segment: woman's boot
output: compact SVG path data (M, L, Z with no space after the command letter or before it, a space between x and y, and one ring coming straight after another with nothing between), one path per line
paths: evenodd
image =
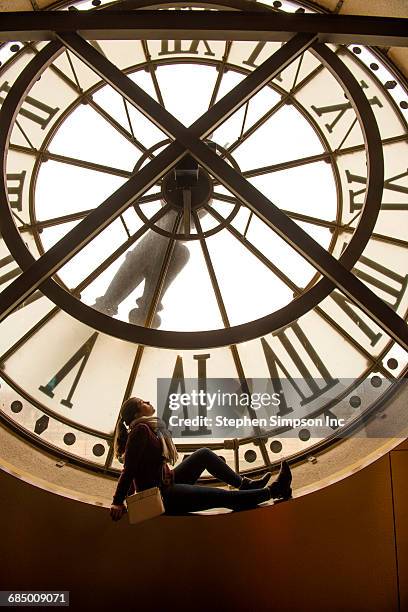
M238 490L246 490L264 488L268 483L272 474L271 472L267 472L264 476L258 479L251 479L244 476L242 478L242 482Z
M282 461L280 471L276 479L269 487L271 494L272 499L285 500L292 498L292 490L291 486L292 476L291 471L289 465L286 461Z

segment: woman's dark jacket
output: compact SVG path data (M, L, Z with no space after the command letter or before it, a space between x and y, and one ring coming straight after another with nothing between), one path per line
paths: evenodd
M162 446L160 440L149 425L143 423L139 423L130 430L124 453L124 468L118 481L116 490L112 503L118 505L122 504L126 496L135 492L158 486L167 487L161 481L163 460L162 455ZM169 484L173 484L174 478L173 473L166 462L164 465L164 478L170 480Z

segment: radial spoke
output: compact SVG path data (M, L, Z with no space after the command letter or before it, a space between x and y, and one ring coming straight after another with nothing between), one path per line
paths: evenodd
M373 232L371 236L376 240L404 248L408 248L408 241L402 239L396 238L382 234L377 233ZM355 232L355 228L346 225L344 226L339 226L339 231L349 233L351 234Z
M125 98L122 97L122 100L124 108L128 123L130 132L131 132L133 139L135 139L135 136L131 119L128 107L128 104Z
M35 230L39 231L45 228L49 228L69 222L81 220L87 216L93 209L88 209L90 210L81 211L62 216L39 221L34 223L26 224L23 223L19 229L20 232L32 232ZM161 194L158 192L150 195L140 197L134 204L134 206L156 201L160 200Z
M280 210L284 213L289 217L296 220L312 224L317 226L324 227L330 229L343 229L343 226L339 226L335 221L329 221L316 217L281 208ZM214 198L228 203L236 205L238 203L244 205L240 200L233 196L222 194L218 192L214 192ZM259 218L255 210L254 214Z
M284 209L281 209L287 216L294 220L302 222L307 223L320 227L326 228L331 230L342 229L335 221L329 221L316 217Z
M49 151L37 150L37 149L14 144L10 144L9 149L18 152L34 156L41 155L48 161L54 161L66 164L106 173L111 175L118 176L125 178L129 178L133 173L126 170L104 165L89 161L58 154Z
M339 148L332 153L336 156L341 156L356 152L363 151L366 147L366 143L361 143L363 144L354 145L341 149ZM385 146L392 144L401 142L408 141L408 132L395 136L386 138L381 141L382 145Z
M65 156L53 153L47 151L45 154L47 159L58 162L104 173L115 176L117 176L128 179L133 173L124 169L116 168L111 166L99 164L85 160Z
M300 72L301 67L303 62L304 56L304 54L302 54L302 55L299 59L297 68L296 69L295 76L292 85L291 90L295 90L294 89L296 86L297 82Z
M230 327L229 319L225 305L219 285L211 259L206 242L203 235L200 222L197 214L194 211L193 216L199 238L201 247L211 282L223 323L225 327Z
M249 128L236 139L228 148L226 152L231 153L241 145L261 127L274 115L291 100L293 96L297 93L317 75L323 70L323 66L319 65L308 75L288 92L283 92L280 100L274 105ZM225 153L224 155L221 157L225 157Z
M248 170L243 172L242 175L246 178L250 178L297 167L318 162L331 160L332 154L328 152L323 152L323 153L291 160Z
M261 262L292 291L297 294L301 294L301 288L296 285L289 276L284 273L281 268L277 266L249 241L246 237L245 232L243 235L233 226L229 223L226 227L229 232ZM225 219L221 214L210 206L207 205L203 208L209 213L221 224Z
M290 169L297 167L322 161L327 162L336 158L357 152L364 151L366 146L364 142L363 144L355 145L344 148L339 148L332 152L326 151L319 154L304 157L286 161L270 165L244 171L242 174L245 178L250 178L263 175ZM408 133L407 133L387 138L382 140L382 145L386 146L390 144L407 141L408 139ZM219 181L214 180L213 182L214 186L219 185Z
M89 106L91 107L102 117L120 134L143 153L148 155L152 159L154 156L150 153L148 151L144 145L137 139L117 121L104 109L99 105L91 98L88 101Z
M261 117L250 127L245 131L240 133L240 135L233 143L229 145L222 157L232 153L261 127L274 115L284 106L289 98L289 95L284 96L275 104Z
M66 52L66 55L75 80L75 82L62 70L52 63L49 68L53 72L73 90L80 95L83 91L78 81L77 76L74 70L71 59L68 52ZM36 54L39 54L40 52L37 48L34 43L27 43L28 47Z
M183 189L183 212L184 234L187 239L190 235L191 229L191 189Z
M196 212L193 212L193 216L206 266L223 322L225 327L230 327L230 323L226 307L223 299L222 294L215 271L208 248L206 241L203 234L199 218ZM246 392L249 388L240 357L236 345L231 345L231 350L234 361L241 384ZM264 441L260 439L260 448L265 462L269 462L269 456L266 450ZM246 408L251 418L256 418L256 412L250 405ZM261 428L257 425L253 425L254 434L258 436L262 433Z
M52 227L75 221L81 220L87 216L93 209L90 209L73 213L72 213L58 217L48 219L41 221L37 221L32 223L24 224L19 228L19 232L27 232L40 231L43 229Z
M142 40L142 46L150 75L157 98L159 102L162 106L165 106L163 98L161 91L156 74L156 67L153 63L150 55L147 42L144 40Z
M210 99L209 108L210 108L214 105L220 89L222 79L224 75L225 71L226 65L232 45L232 41L226 41L224 55L221 61L221 63L218 67L218 72L216 82Z
M79 79L74 67L72 60L68 51L65 52L65 53L72 72L76 84L78 89L78 91L83 91L81 86L79 82Z

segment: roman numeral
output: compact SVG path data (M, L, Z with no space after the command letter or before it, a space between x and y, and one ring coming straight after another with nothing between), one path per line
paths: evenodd
M22 198L24 182L26 175L26 171L23 171L18 174L16 173L8 174L6 175L7 183L7 190L10 204L11 208L16 210L20 212L22 211Z
M260 41L262 42L257 43L254 48L247 60L243 61L243 64L256 68L259 64L255 63L266 44L266 41Z
M328 424L329 427L333 430L335 430L339 428L339 426L337 422L338 421L337 417L332 411L328 410L324 410L322 414L322 416L326 419L324 420L329 419Z
M206 395L207 391L207 361L210 357L210 354L200 354L192 356L197 362L197 364L198 392L203 391ZM187 427L183 430L182 435L196 435L211 434L211 430L201 425L197 430L193 430L189 427ZM207 415L207 404L200 404L198 407L198 416L205 418Z
M256 62L259 56L264 48L266 44L266 41L261 41L256 44L253 50L247 59L243 61L243 64L255 68L259 66L260 65ZM274 76L274 80L282 81L282 78L279 73L279 75Z
M352 306L352 302L340 292L334 291L331 295L331 297L336 303L351 320L356 324L360 331L364 333L370 341L370 345L373 346L379 341L383 334L380 332L376 333L357 313Z
M10 255L7 256L0 259L0 288L4 284L13 279L20 274L21 270L16 264L14 258ZM13 263L15 264L12 268L7 271L4 270Z
M163 421L169 426L169 420L172 413L169 407L169 395L177 393L181 394L186 393L185 377L184 374L183 361L181 356L177 356L168 394L162 417ZM192 356L197 362L198 391L203 390L206 394L207 386L207 374L206 365L207 361L210 357L210 354L200 354ZM211 434L211 430L201 425L196 429L192 429L188 426L184 426L184 428L181 432L181 436L199 436ZM207 408L206 404L198 405L198 416L207 417ZM183 419L191 418L187 406L183 406Z
M209 56L215 57L215 53L214 53L206 40L196 40L192 41L188 49L183 49L182 46L183 41L177 40L173 41L165 40L161 40L161 49L158 55L160 56L164 55L183 54L200 54L199 47L202 43L206 49L204 55Z
M293 412L293 408L287 404L283 391L282 383L278 368L282 371L299 397L301 406L308 404L338 383L338 379L334 379L331 375L299 324L296 321L294 324L274 334L274 337L278 338L290 360L292 361L310 392L305 393L283 364L273 349L263 337L261 341L264 353L270 374L273 388L275 393L279 393L281 398L280 408L277 414L280 416ZM325 385L320 388L317 383L315 378L308 368L301 356L297 347L293 345L287 333L290 328L299 341L303 348L303 355L312 361L324 381Z
M9 282L18 276L21 272L20 267L16 264L14 259L12 255L8 255L0 259L0 292L5 288L2 286ZM16 311L21 309L39 299L43 295L40 291L36 291L27 298L27 299L16 308Z
M276 416L283 416L293 412L293 408L288 405L284 392L280 376L279 375L277 367L278 362L282 368L283 367L281 363L270 346L264 338L262 337L261 342L265 357L266 363L267 363L273 388L273 392L280 394L280 400L279 409Z
M331 133L333 132L335 127L340 120L347 111L352 109L352 104L348 101L343 103L336 104L319 107L312 105L311 107L316 114L320 117L323 115L330 113L337 113L332 122L325 124L326 129ZM376 105L380 107L383 106L380 100L375 96L368 100L371 106ZM360 82L363 89L369 86L363 81Z
M352 272L363 281L384 292L389 297L386 299L382 298L392 309L397 310L407 288L408 282L408 275L403 276L378 263L362 255L359 260L358 265L363 264L377 275L355 267ZM386 281L391 281L392 284Z
M22 106L19 112L19 115L23 116L40 125L42 129L45 129L51 120L60 109L58 108L53 108L31 96L26 96ZM3 92L7 94L11 88L7 81L5 81L0 86L0 94ZM6 98L0 95L0 103L4 102ZM32 110L35 109L43 114L38 114Z
M90 355L94 347L98 334L96 331L62 367L50 380L45 386L40 386L39 390L46 394L48 397L53 398L55 389L77 365L80 362L80 366L72 384L70 391L66 399L61 400L61 404L69 408L73 408L72 398L83 373Z
M350 212L353 213L361 210L363 206L363 202L356 202L356 198L362 194L364 194L366 189L367 177L353 174L348 170L346 170L346 174L348 183L358 183L364 185L364 188L354 191L349 189L350 207ZM408 167L406 171L391 177L384 181L384 189L392 191L396 193L400 193L408 195L408 187L406 187L395 183L398 181L408 176ZM383 202L381 206L381 210L388 211L396 210L407 211L408 209L408 203L403 203Z

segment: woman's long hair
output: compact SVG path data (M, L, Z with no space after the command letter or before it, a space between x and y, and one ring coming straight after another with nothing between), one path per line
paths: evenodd
M132 397L125 401L122 405L118 422L116 427L114 439L114 454L117 459L120 460L125 450L126 444L128 437L130 423L136 418L137 418L142 400L140 398Z

